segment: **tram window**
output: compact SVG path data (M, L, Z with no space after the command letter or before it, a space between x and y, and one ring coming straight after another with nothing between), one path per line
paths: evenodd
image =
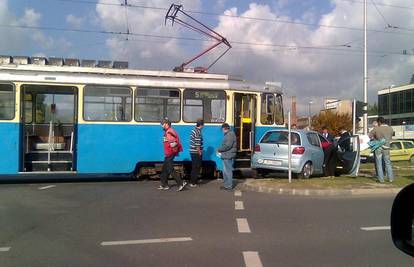
M225 113L226 105L226 95L224 91L202 90L188 89L184 91L184 109L183 120L186 122L195 122L201 118L207 123L220 123L225 122L226 112Z
M270 125L274 123L275 111L275 98L273 94L264 94L262 95L261 108L261 117L260 119L262 124L266 125Z
M113 121L120 122L131 121L132 117L132 89L126 87L86 86L84 92L84 119L88 121Z
M24 113L24 117L25 123L32 123L33 121L33 95L30 93L25 93L24 96L24 109L25 109Z
M14 118L15 114L15 95L13 86L10 84L0 84L0 119L3 120L10 120Z
M180 96L180 91L176 89L166 89L146 88L142 89L138 88L136 92L135 105L135 120L139 122L160 122L162 119L167 118L173 122L180 122L180 107L181 103Z
M275 109L275 120L276 124L281 125L284 123L283 107L282 96L283 95L277 94L276 98Z
M34 94L35 100L35 119L36 123L47 123L51 122L60 123L73 123L74 119L74 95L56 94L39 94ZM27 116L31 113L27 110L26 120L30 120L29 116ZM32 106L31 101L25 103L31 103L27 106Z

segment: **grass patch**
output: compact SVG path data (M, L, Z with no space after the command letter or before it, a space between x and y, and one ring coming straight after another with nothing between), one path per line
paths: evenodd
M394 174L396 178L394 182L390 184L386 179L386 183L379 183L376 177L367 177L361 176L357 177L343 176L331 178L325 177L315 177L308 179L293 179L291 184L286 177L281 178L279 177L274 177L266 179L258 179L253 182L263 186L274 186L279 188L294 189L364 189L387 188L396 188L403 187L414 182L414 171L410 170L395 170Z

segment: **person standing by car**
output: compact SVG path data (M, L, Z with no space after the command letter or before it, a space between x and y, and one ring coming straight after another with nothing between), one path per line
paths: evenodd
M322 134L324 138L325 136L325 140L326 139L331 143L333 143L334 139L332 134L330 133L329 132L326 126L325 125L322 129Z
M177 132L171 127L171 123L168 119L164 119L161 123L164 131L163 142L165 158L162 166L162 170L160 178L161 184L157 189L164 190L169 190L168 179L171 174L178 186L177 191L182 191L187 183L183 182L180 176L174 169L173 165L174 157L178 155L179 153L183 151L181 143Z
M324 154L324 161L323 165L324 175L329 178L333 178L335 176L335 172L337 163L337 149L335 145L331 142L326 139L324 140L320 140L322 141L321 143Z
M200 172L202 156L203 146L202 128L204 127L204 122L202 119L198 119L196 123L196 127L192 130L190 138L190 149L189 149L191 157L192 163L190 186L191 187L196 187L198 182L198 176Z
M236 136L234 132L230 128L229 124L223 122L222 126L222 130L224 135L221 146L217 149L218 155L219 153L223 163L223 174L224 186L220 189L229 190L233 190L233 165L237 150L237 145Z
M377 121L379 125L370 132L370 136L374 137L375 140L380 140L385 139L385 146L380 146L374 151L375 155L375 161L378 179L380 183L384 183L384 173L382 167L382 161L384 161L386 173L389 180L389 182L393 182L394 178L391 161L390 160L390 150L385 148L390 147L390 142L394 133L394 131L392 127L385 124L385 119L382 117L378 117Z
M351 134L344 128L343 127L340 131L340 135L341 134L339 139L338 142L339 147L344 151L351 151L351 142L350 137L351 139Z

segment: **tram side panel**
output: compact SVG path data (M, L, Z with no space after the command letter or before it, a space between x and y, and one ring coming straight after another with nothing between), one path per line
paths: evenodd
M163 140L163 131L160 125L145 125L129 124L125 125L109 124L78 124L78 138L77 167L78 173L129 173L133 172L139 163L159 163L163 161L164 155L162 140ZM203 161L211 161L216 163L220 169L221 163L216 155L216 149L219 145L222 138L221 126L206 125L203 131L204 142ZM189 153L189 142L191 131L194 125L173 125L174 129L178 132L182 142L184 151L175 159L176 162L191 161L191 157Z
M0 174L17 174L19 170L19 155L20 148L19 150L20 140L20 130L21 128L19 123L15 122L0 122L0 135L2 138L2 142L0 142Z

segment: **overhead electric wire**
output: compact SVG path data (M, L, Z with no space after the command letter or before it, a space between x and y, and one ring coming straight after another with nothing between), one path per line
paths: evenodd
M376 5L386 7L396 8L401 9L413 9L414 11L414 6L405 6L392 4L380 3L376 3ZM352 3L364 4L364 1L356 0L342 0L340 1Z
M342 47L351 48L345 44L343 45L329 45L313 46L293 45L287 44L265 43L246 42L234 40L230 42L232 42L234 44L249 46L270 47L278 47L294 49L304 49L327 50L332 50L347 51L351 52L360 50L340 48ZM0 27L21 28L19 29L38 30L57 31L70 32L91 33L102 34L106 34L118 36L123 36L128 34L124 32L107 31L97 30L76 29L53 27L32 26L22 25L12 25L0 24ZM195 41L212 42L212 40L202 39L201 38L183 37L163 35L159 35L142 33L138 33L130 32L129 35L134 36L146 37L164 39L171 39L180 40ZM395 52L386 52L393 54L410 55L412 54L407 54Z
M269 22L273 22L289 24L327 28L339 29L357 31L362 31L365 29L354 27L333 25L329 25L316 23L310 23L290 20L274 18L275 19L267 18L263 18L246 16L236 15L222 14L209 12L190 10L185 11L189 13L203 15L219 17L228 17L238 19L243 19L260 21ZM124 6L120 3L96 2L88 0L54 0L60 2L68 2L72 3L97 5L118 6ZM167 8L152 6L139 5L133 4L129 4L128 7L133 8L137 8L157 10L164 11L168 10ZM380 30L381 29L368 29L367 32L379 32L389 34L398 34L403 35L408 33L401 32ZM403 31L411 31L411 29L407 29L398 27L400 28L394 28Z

